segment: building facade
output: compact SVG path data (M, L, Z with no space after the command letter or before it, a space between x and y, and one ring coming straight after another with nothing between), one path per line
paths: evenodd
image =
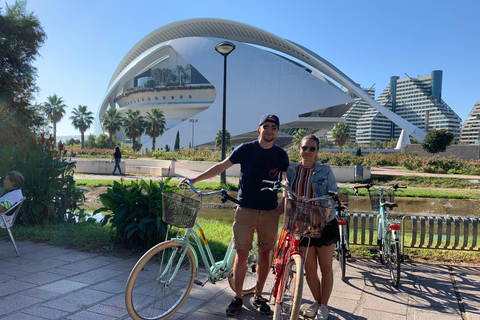
M443 71L439 70L434 70L432 74L416 78L407 77L400 79L396 76L391 76L390 83L378 97L377 102L417 127L427 132L434 129L445 129L453 133L457 142L460 140L461 118L441 99ZM383 141L389 141L393 139L398 139L402 130L375 108L369 107L359 119L356 113L355 117L349 120L350 109L346 114L347 121L356 122L355 129L355 142L360 143L369 144L376 140Z
M477 101L474 106L472 110L465 121L461 131L460 143L471 144L476 144L476 145L480 144L480 101Z
M99 134L102 130L99 120L108 108L117 108L122 112L130 109L137 110L144 114L153 108L159 108L165 113L167 121L167 131L157 139L157 147L173 146L178 131L182 149L192 144L196 147L212 146L216 135L222 126L223 96L226 92L226 127L232 137L232 145L257 139L258 118L265 113L277 113L281 122L281 130L276 141L282 146L291 143L291 135L298 127L322 135L329 131L336 122L343 121L341 117L354 103L353 94L362 98L413 136L423 139L425 133L378 103L345 74L315 53L300 45L284 39L266 31L242 23L220 19L192 19L174 23L158 29L145 37L134 46L120 62L112 77L99 109L94 131ZM184 70L190 65L190 73L183 77L184 86L173 87L163 84L158 70L175 68L180 65ZM228 56L227 88L223 88L224 57L214 50L216 45L225 40L231 41L237 48ZM144 147L149 148L149 137L143 136ZM336 85L331 80L348 89L348 95ZM181 80L182 74L178 73L177 80ZM205 79L199 82L194 79Z

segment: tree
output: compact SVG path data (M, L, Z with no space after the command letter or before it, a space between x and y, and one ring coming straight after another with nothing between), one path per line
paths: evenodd
M91 149L96 147L96 136L94 134L90 134L87 137L86 141L85 139L85 146L87 149Z
M54 141L56 144L56 126L58 122L62 119L66 111L65 110L66 106L63 100L63 98L59 97L55 94L47 97L48 101L43 104L43 108L46 115L48 119L52 122L53 128L53 135Z
M181 82L181 78L182 74L184 71L184 70L183 66L179 65L178 65L176 66L175 66L174 70L177 74L177 79L180 83Z
M308 131L307 131L303 129L298 129L294 132L293 136L293 140L292 141L294 146L297 147L300 145L302 139L309 134Z
M87 106L78 105L78 109L74 108L72 112L73 114L74 115L70 116L70 120L72 120L72 124L75 128L80 130L81 135L81 149L84 149L84 134L87 129L92 125L94 119L93 112L89 111L87 111Z
M424 140L421 144L421 147L427 152L435 154L439 152L443 152L447 150L446 149L452 142L454 138L454 133L450 132L445 129L439 130L432 130L428 132Z
M160 136L164 133L166 121L163 112L159 109L152 109L151 112L147 112L146 132L148 136L152 137L152 151L155 150L156 138Z
M221 151L222 147L222 130L219 130L215 138L215 147L218 147ZM225 135L226 148L224 149L228 150L231 146L231 135L229 131L227 129Z
M350 137L350 130L347 124L346 124L342 122L338 122L340 123L336 123L332 130L332 138L336 140L336 143L338 147L339 147L341 152L343 147L349 139Z
M180 136L179 131L177 131L176 136L174 147L174 151L176 151L180 149Z
M102 116L101 121L103 129L107 131L109 135L109 147L111 150L112 146L112 139L118 131L120 131L122 125L123 119L121 115L117 111L117 109L113 108L109 108L106 113Z
M28 133L34 131L42 125L42 118L39 113L39 108L31 107L31 103L34 99L34 94L38 90L36 86L37 70L33 65L39 50L45 41L46 35L37 17L31 12L27 12L26 1L16 1L13 6L6 5L4 14L0 7L0 117L1 121L0 130L0 136L4 137L8 144L14 146L23 144L30 135Z
M140 115L139 109L134 111L130 109L126 111L126 116L124 119L123 124L123 128L127 136L127 137L131 139L133 148L138 147L136 144L136 139L140 137L144 133L145 129L145 122L144 117Z

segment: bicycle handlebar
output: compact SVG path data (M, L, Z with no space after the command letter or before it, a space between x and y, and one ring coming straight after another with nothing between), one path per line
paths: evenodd
M310 202L327 199L332 199L336 202L336 207L342 208L344 210L348 208L343 205L339 199L338 195L336 191L329 190L327 195L322 196L314 198L310 198L303 196L301 196L296 193L290 188L284 184L279 181L275 181L264 180L261 182L272 187L266 187L261 189L262 191L267 190L274 192L278 191L281 188L283 188L289 192L293 196L297 199L299 199L303 201Z
M183 181L182 185L186 185L192 189L197 195L201 196L222 195L221 201L226 204L227 200L237 204L241 203L235 198L229 195L225 189L219 190L221 191L214 191L207 193L205 193L196 189L188 178L184 181Z
M356 194L358 195L358 189L362 188L366 188L368 192L370 188L377 191L384 191L392 189L394 189L394 191L397 191L397 189L406 188L408 187L406 186L399 186L398 184L394 184L390 186L386 187L376 187L372 184L367 184L363 185L359 185L355 186L352 187Z

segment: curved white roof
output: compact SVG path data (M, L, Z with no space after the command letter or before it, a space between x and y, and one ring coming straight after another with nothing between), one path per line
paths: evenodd
M297 44L255 27L238 22L228 20L208 18L199 18L180 21L167 25L156 30L145 37L134 46L120 63L112 76L107 93L100 109L105 110L106 103L112 101L112 94L116 94L115 89L115 82L129 66L136 59L154 47L169 40L194 37L210 37L235 41L262 46L278 51L301 61L327 76L362 98L403 129L410 135L422 142L426 133L409 122L378 103L373 99L351 79L330 63L313 52Z

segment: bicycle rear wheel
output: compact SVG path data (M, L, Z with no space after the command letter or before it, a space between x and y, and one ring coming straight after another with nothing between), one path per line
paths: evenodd
M395 241L392 237L392 232L387 233L387 240L388 254L387 254L390 272L390 276L393 284L396 287L398 287L400 280L400 254L399 243Z
M179 309L189 295L194 282L196 271L196 264L194 254L190 248L179 242L169 241L159 244L147 251L138 261L132 270L128 279L125 292L125 300L127 311L133 320L154 319L165 319L169 317Z
M256 241L254 241L253 246L249 253L247 260L247 268L242 291L243 295L247 295L255 292L256 288L257 280L257 276L256 271L258 263L258 250ZM228 276L228 282L232 290L235 292L236 290L234 274L233 273ZM233 263L235 265L236 254Z
M299 317L300 308L302 299L303 283L304 276L303 271L303 263L300 255L294 254L288 261L285 267L283 279L277 294L275 301L274 313L273 320L297 320Z

